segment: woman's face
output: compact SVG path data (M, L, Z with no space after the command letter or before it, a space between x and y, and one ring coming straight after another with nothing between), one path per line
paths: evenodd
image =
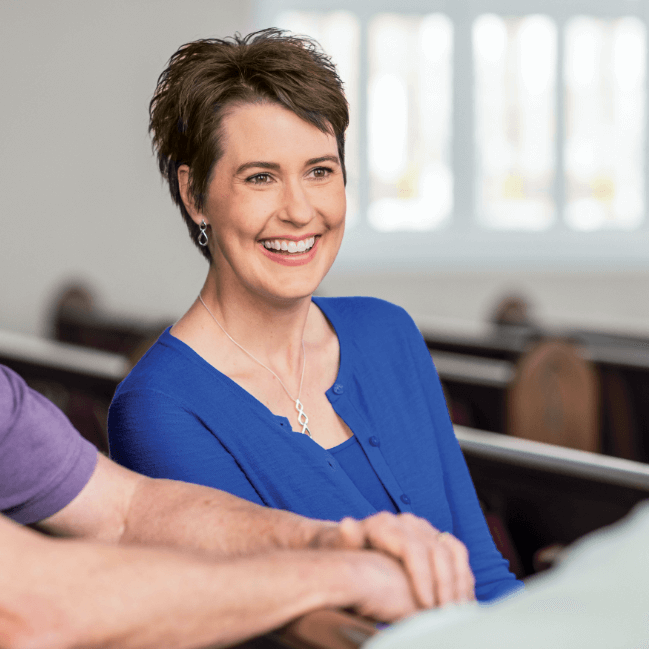
M330 268L337 254L343 237L346 203L343 175L335 137L322 132L283 107L273 104L246 104L232 109L222 122L222 145L224 153L213 171L202 212L195 215L197 223L203 218L211 227L210 246L218 283L273 299L288 300L311 295Z

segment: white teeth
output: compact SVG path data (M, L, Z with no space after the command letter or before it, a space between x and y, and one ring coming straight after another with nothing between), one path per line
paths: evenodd
M263 243L264 247L269 250L284 251L290 254L303 253L313 247L315 243L315 235L306 239L297 242L285 240L265 240Z

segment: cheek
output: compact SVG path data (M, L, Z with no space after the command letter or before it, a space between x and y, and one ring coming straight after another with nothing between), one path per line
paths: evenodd
M344 224L346 209L346 193L344 187L342 189L338 189L327 196L326 200L323 204L323 210L326 214L331 227L335 227Z
M227 208L219 217L224 227L232 233L235 233L246 238L257 236L268 219L269 213L272 209L267 197L265 197L260 194L254 195L232 196L227 202Z

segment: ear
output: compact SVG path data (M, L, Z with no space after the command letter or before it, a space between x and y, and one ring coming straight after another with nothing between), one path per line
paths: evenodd
M189 191L190 181L190 169L188 165L179 165L177 173L180 194L187 211L195 223L200 224L204 217L200 211L196 208L193 197Z

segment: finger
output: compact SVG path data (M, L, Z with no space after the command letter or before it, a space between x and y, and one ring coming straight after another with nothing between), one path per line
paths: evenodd
M454 559L450 550L445 542L442 534L440 534L437 541L430 551L431 562L434 572L434 587L436 605L441 607L455 601L456 582L455 565Z
M462 603L463 602L471 601L475 599L475 580L469 562L469 557L468 552L464 544L450 533L446 532L439 536L439 541L446 546L450 553L455 575L454 586L454 601Z
M390 555L401 562L409 579L419 606L425 608L431 608L434 604L434 595L432 585L433 574L429 556L430 538L434 537L428 533L422 535L422 527L420 519L409 514L394 515L385 512L364 521L367 537L371 547L378 549Z
M340 521L338 527L340 547L351 549L362 549L368 546L368 540L363 529L362 523L350 517L346 517Z
M422 543L410 543L403 548L398 554L393 555L400 559L404 567L404 569L410 581L419 606L423 608L432 608L435 604L435 596L433 582L434 576L429 554L429 547Z

